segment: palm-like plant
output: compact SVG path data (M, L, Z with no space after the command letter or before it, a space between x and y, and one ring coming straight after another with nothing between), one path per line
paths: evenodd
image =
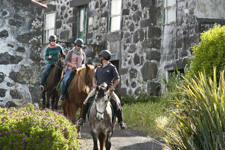
M183 85L178 87L179 93L174 101L177 109L170 112L175 116L176 120L173 124L173 128L165 128L164 130L166 134L166 140L171 149L190 150L221 150L225 148L223 137L223 132L225 132L225 89L224 72L225 71L221 72L219 83L217 83L216 74L216 70L214 67L214 73L213 78L208 78L205 73L199 73L199 77L195 76L194 78L184 78L185 81Z

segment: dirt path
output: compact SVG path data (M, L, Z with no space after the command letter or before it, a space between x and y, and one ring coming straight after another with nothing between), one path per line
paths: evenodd
M161 142L146 135L145 133L129 128L125 130L120 130L118 126L116 126L116 128L114 131L114 133L111 140L112 144L111 150L170 150L167 148L163 146L165 145ZM81 132L82 137L83 138L79 139L80 143L80 150L91 150L93 149L93 145L92 138L90 132L90 128L87 121L82 129L82 134Z

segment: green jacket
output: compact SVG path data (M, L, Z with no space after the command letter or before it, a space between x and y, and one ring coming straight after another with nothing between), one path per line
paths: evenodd
M63 50L61 46L59 45L55 46L54 48L50 48L48 45L48 49L47 47L45 54L45 58L47 61L47 63L53 64L51 63L57 62L58 58L58 56L56 56L60 53L61 49L63 53ZM52 58L50 59L49 60L49 55L52 55Z

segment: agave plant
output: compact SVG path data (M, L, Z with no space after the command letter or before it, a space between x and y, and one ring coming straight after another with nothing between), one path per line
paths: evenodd
M176 110L170 111L176 118L172 125L172 128L164 128L166 135L166 141L171 149L182 150L221 150L225 148L223 137L223 133L225 132L225 91L224 70L220 75L220 79L217 84L216 74L216 70L214 67L213 74L214 72L213 78L208 78L204 72L193 78L184 78L184 82L183 86L179 85L178 89L179 93L174 101L176 105Z

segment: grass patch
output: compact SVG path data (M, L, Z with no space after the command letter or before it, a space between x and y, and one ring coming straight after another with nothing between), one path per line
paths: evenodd
M156 138L164 137L165 135L161 128L168 124L168 112L167 114L164 108L168 104L167 100L163 99L162 99L159 101L154 102L150 101L145 103L140 103L126 104L123 106L123 110L124 114L123 113L124 119L124 120L128 126L145 132L150 136Z

